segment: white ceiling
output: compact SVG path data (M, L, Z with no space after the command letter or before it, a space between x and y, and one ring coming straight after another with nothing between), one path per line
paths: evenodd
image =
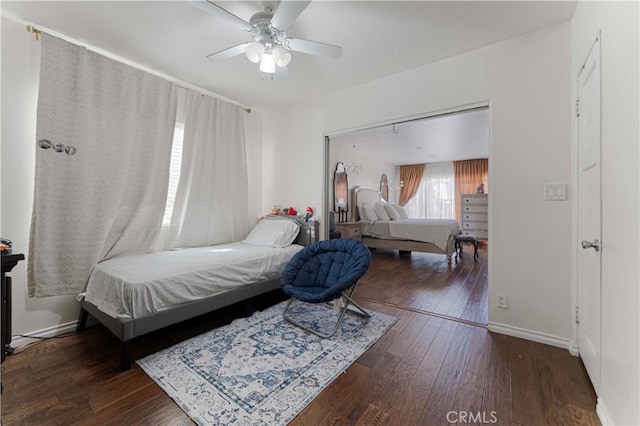
M339 151L351 150L366 157L395 165L445 162L489 157L489 112L487 107L428 118L355 131L331 137L332 146L338 147Z
M294 52L289 68L290 76L286 81L262 80L257 64L251 63L242 55L220 63L207 61L205 55L251 40L243 31L182 1L4 1L0 2L3 13L55 31L253 107L262 108L292 104L456 55L571 19L576 1L330 1L314 0L286 32L293 37L341 45L345 53L337 61ZM253 13L264 9L260 2L239 1L216 1L223 7L247 21Z

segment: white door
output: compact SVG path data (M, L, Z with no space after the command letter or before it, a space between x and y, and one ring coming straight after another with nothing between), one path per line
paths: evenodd
M578 253L578 301L579 307L578 340L579 352L597 394L600 382L601 324L601 145L601 102L600 43L599 36L578 76L578 235L580 246Z

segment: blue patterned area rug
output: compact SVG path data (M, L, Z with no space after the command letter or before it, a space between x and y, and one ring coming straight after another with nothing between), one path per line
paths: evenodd
M137 361L144 371L199 425L286 425L326 387L384 334L396 322L397 318L370 311L372 318L366 319L354 314L346 314L340 330L330 339L322 339L283 320L284 302L248 317L240 319ZM323 330L332 330L331 322L338 317L329 304L314 305L295 303L289 312L295 319L313 324Z

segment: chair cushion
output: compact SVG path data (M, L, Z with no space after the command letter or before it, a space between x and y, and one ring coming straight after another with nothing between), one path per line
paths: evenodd
M330 301L340 296L343 291L356 284L359 279L366 273L371 261L371 255L365 244L360 241L349 238L342 238L338 239L327 240L309 245L297 253L286 266L281 278L281 286L285 293L299 300L311 303L318 303Z

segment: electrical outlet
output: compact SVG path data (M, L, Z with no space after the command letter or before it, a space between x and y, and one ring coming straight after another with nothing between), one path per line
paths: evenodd
M505 294L497 294L497 299L496 304L497 302L497 307L500 308L507 309L508 307L508 296Z

